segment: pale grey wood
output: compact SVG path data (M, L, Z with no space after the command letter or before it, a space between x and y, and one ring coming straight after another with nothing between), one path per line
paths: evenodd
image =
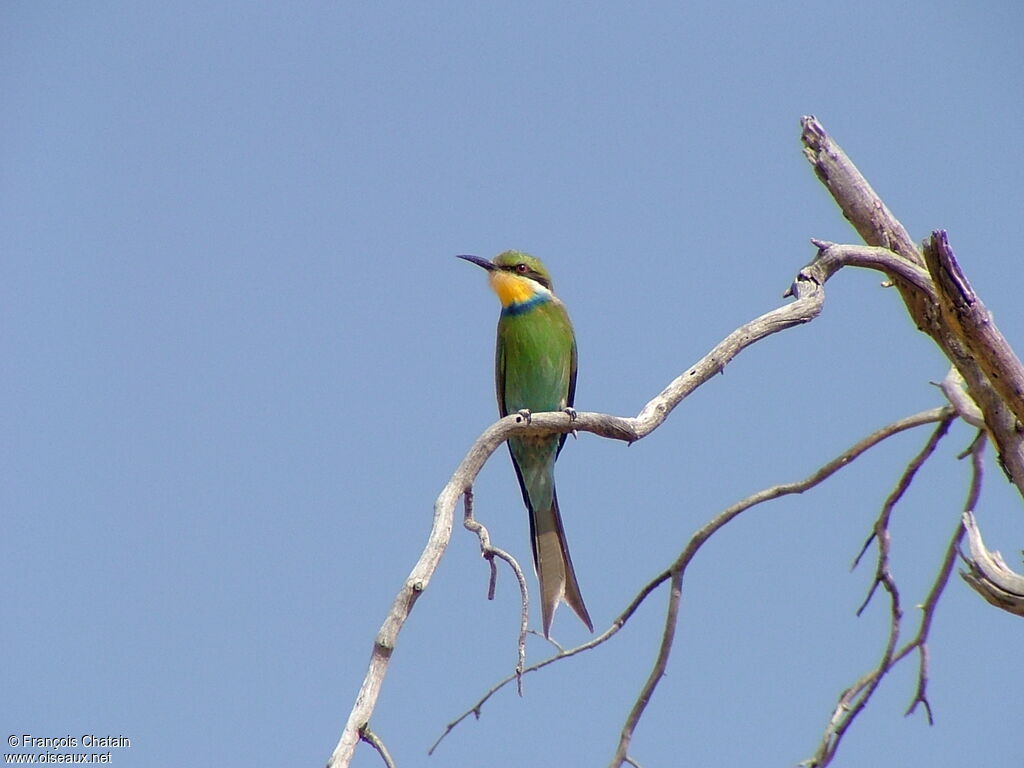
M971 557L968 563L969 570L960 572L965 581L989 603L1014 614L1024 616L1024 577L1009 568L998 551L991 551L986 548L971 511L966 511L963 515L963 523L967 532Z

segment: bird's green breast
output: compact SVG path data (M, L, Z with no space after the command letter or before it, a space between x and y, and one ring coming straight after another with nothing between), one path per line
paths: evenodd
M522 312L503 312L498 325L496 372L499 409L503 415L525 409L537 412L560 410L570 405L575 373L575 344L573 330L564 306L554 298L537 304Z
M572 405L575 387L576 355L573 330L564 306L557 299L549 298L516 311L503 310L498 326L496 373L499 410L502 416L525 409L535 413L560 410ZM527 503L533 509L546 510L552 508L554 492L554 462L565 439L564 435L512 437L508 442Z

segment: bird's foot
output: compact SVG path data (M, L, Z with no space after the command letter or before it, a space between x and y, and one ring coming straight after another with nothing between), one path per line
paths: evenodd
M530 424L532 421L532 414L530 410L525 408L521 409L517 412L517 423L525 422L526 424Z
M577 417L577 412L574 408L570 406L563 409L563 412L569 417L570 421L575 421Z

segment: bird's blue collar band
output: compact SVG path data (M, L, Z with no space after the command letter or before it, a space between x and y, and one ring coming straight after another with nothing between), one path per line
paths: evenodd
M531 298L524 302L520 302L512 303L502 308L502 316L514 316L523 314L533 309L541 304L551 300L550 294L540 293L536 293Z

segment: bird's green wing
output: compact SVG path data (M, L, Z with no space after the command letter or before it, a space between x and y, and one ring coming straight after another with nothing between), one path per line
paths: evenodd
M574 404L576 387L577 373L577 346L573 335L570 359L570 366L569 385L566 402L567 407L571 408ZM559 454L569 433L563 433L561 436L558 449Z
M507 412L505 404L505 373L506 369L505 362L505 348L499 326L499 331L497 335L495 366L495 389L497 397L499 413L502 418L506 416Z

